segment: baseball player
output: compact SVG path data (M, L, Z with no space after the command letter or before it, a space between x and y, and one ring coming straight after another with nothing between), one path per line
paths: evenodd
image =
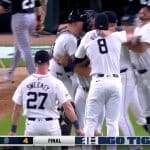
M139 102L137 91L137 86L135 78L135 76L132 64L131 63L130 57L129 50L123 46L122 47L120 61L120 69L122 85L122 101L121 106L119 123L119 127L121 131L124 136L135 136L135 133L134 128L130 120L128 111L130 107L130 109L137 120L137 123L144 126L146 123L145 116L144 118L143 112L141 106ZM140 150L141 146L129 146L129 150L133 150L138 149Z
M36 16L34 12L34 8L38 8L36 9L37 13L37 19L40 20L41 6L39 0L31 0L33 1L27 0L16 0L18 1L10 0L0 0L0 12L2 13L8 11L10 6L11 7L12 15L11 25L14 39L15 52L14 57L9 69L4 78L6 79L4 80L12 80L13 75L15 68L16 68L21 56L22 56L26 64L29 75L35 72L35 67L32 58L30 50L29 36L31 32L35 29L36 23Z
M121 130L124 136L135 136L134 130L128 116L128 109L130 105L133 113L137 120L137 123L141 125L145 125L146 121L143 115L143 113L141 109L137 95L136 85L135 80L133 69L133 66L132 66L129 54L129 52L126 48L122 47L121 51L120 62L121 73L122 89L122 94L121 113L119 121L119 127ZM116 31L117 23L117 17L115 13L111 11L104 11L104 12L107 16L109 20L109 30L113 32L118 31ZM129 149L132 149L141 148L140 146L130 146ZM128 28L133 31L133 26L130 25L130 27L128 24ZM119 35L119 32L118 33Z
M86 62L83 62L83 63L76 65L75 69L74 69L78 74L78 81L79 85L76 92L75 102L75 106L79 121L79 123L83 129L84 121L84 113L83 113L85 109L85 104L87 95L90 85L91 77L87 76L90 72L91 71L89 68L91 66L89 65L90 66L86 69L88 69L90 70L87 70L84 72L84 67L88 65L90 63ZM78 48L78 51L84 51L86 44L92 40L96 39L98 36L98 32L97 30L94 30L87 32L83 38L82 39L80 44ZM107 11L102 12L105 13L107 15L109 23L108 25L109 30L113 32L116 31L117 21L117 14L116 16L115 12L107 10ZM97 123L99 124L97 130L96 128L96 133L98 133L102 130L99 127L102 123L102 122ZM93 30L95 27L94 22L93 24ZM104 113L100 118L104 117ZM89 61L87 60L86 60L84 61Z
M86 106L85 111L86 109L85 118L85 135L88 136L94 136L94 131L97 124L99 115L101 114L103 109L105 108L106 121L107 129L107 135L110 136L118 136L119 134L119 127L118 125L120 108L120 104L122 96L121 92L122 88L120 76L120 63L119 65L120 58L121 44L127 40L126 32L124 31L118 34L117 32L112 32L108 30L108 20L107 16L103 13L97 16L95 22L96 29L98 29L98 38L97 38L90 42L86 45L84 50L77 51L75 55L78 59L84 58L86 54L90 60L91 67L91 71L90 75L92 76L92 80L90 86L90 88L86 103ZM108 149L116 149L116 147L110 146L112 147L108 147ZM85 148L90 149L90 146ZM113 45L112 43L117 43Z
M77 48L78 38L79 37L81 32L82 32L83 24L86 18L85 14L82 11L78 10L73 10L69 15L67 20L68 24L67 29L59 33L59 34L55 42L54 48L53 51L53 57L51 61L49 69L51 74L59 79L64 83L67 88L69 92L72 97L72 100L74 100L74 92L73 83L74 81L70 78L72 78L73 72L70 68L69 63L73 56ZM71 130L71 127L69 121L67 124L70 126L67 130L63 131L62 131L64 135L69 135Z
M12 122L11 135L15 135L16 133L17 128L17 124L21 108L22 106L23 108L23 115L25 116L26 120L25 135L27 136L46 135L57 136L61 135L60 125L58 120L60 115L57 109L58 105L62 105L67 116L74 125L77 135L83 135L83 132L79 129L79 125L73 108L70 102L71 98L71 97L63 83L59 80L52 76L48 73L49 61L50 57L48 52L43 50L41 50L35 53L35 61L37 68L35 73L29 76L23 81L21 83L16 90L13 96L14 106L12 117ZM36 149L33 147L25 147L25 149ZM54 147L55 150L61 148L59 147ZM51 147L48 149L52 149Z
M78 76L78 81L79 85L76 91L75 102L75 106L81 128L84 128L84 124L85 106L86 101L88 92L89 90L91 78L92 77L88 76L90 72L89 66L90 67L88 60L87 58L84 63L83 61L81 64L78 63L75 68L75 72L77 72ZM87 32L83 38L82 39L80 44L78 48L78 51L85 49L86 43L90 42L92 40L96 39L98 36L98 32L97 30L93 30L88 32ZM107 15L109 23L109 30L110 30L114 32L116 28L117 18L116 14L112 11L106 11L102 13L105 13ZM96 132L96 135L100 135L101 129L102 128L98 128L101 126L102 122L99 122L98 125L98 127L95 132ZM84 67L86 67L87 65L89 70L86 70L84 73ZM92 29L96 28L95 27L93 21ZM104 114L101 114L103 115L99 118L104 118Z
M150 104L149 102L150 92L149 88L150 84L149 74L150 58L150 36L149 38L150 32L150 5L149 3L143 7L139 12L139 18L141 22L140 25L135 28L134 35L138 37L138 40L133 43L128 43L127 45L132 51L133 52L131 56L135 59L131 61L135 64L136 70L137 84L138 90L138 94L141 105L144 112L144 116L146 117L146 122L149 133L150 131L150 127L149 129L150 123Z
M74 54L77 48L77 39L82 31L83 25L84 20L85 22L85 17L83 13L82 12L78 10L75 10L71 12L68 17L68 25L67 30L62 31L58 36L55 42L54 48L53 51L53 58L51 61L49 69L50 69L51 74L58 78L62 80L68 89L71 95L72 96L73 96L73 92L71 86L71 81L70 76L72 75L72 71L70 70L69 69L69 61ZM65 56L65 61L62 61L62 57ZM69 59L66 59L67 58Z

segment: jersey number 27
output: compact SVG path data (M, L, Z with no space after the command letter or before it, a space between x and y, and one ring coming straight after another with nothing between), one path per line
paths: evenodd
M45 109L44 104L47 98L48 94L46 93L38 92L40 93L32 92L28 92L27 94L30 98L27 99L27 108L30 109ZM40 101L37 103L35 102Z

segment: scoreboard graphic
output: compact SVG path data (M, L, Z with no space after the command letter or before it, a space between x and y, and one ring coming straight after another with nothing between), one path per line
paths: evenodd
M120 136L116 137L98 136L93 137L75 136L31 136L0 136L0 146L67 146L86 145L150 145L150 137L148 136L140 136L128 137Z

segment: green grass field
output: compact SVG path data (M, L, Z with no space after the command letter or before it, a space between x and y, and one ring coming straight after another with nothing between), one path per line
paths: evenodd
M8 67L11 63L11 59L1 59L3 63L5 66L6 67ZM24 67L25 65L24 61L21 59L19 62L18 66L20 67Z
M8 135L10 130L11 124L11 115L8 115L5 119L1 120L0 121L0 133L1 137L3 135ZM136 124L135 119L132 115L133 114L130 114L131 118L131 120L135 129L136 135L139 136L148 136L148 134L144 131L142 127ZM18 125L17 134L18 135L23 135L24 133L25 125L25 121L23 117L21 115L19 121ZM127 150L127 147L125 146L118 146L118 150ZM103 133L105 137L106 134L106 130L105 123L103 127ZM150 146L144 146L144 150L149 150L150 148ZM74 133L74 129L72 129L72 135L76 135ZM107 149L106 148L106 146L103 146L103 150ZM0 149L1 150L1 146Z

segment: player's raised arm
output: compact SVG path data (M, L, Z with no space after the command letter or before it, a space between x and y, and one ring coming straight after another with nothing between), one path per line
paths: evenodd
M143 52L147 49L150 48L150 43L144 42L140 42L139 40L139 43L135 37L135 40L125 43L125 47L126 46L130 49L137 52Z
M129 48L128 49L138 52L143 52L148 48L150 47L150 43L147 42L149 41L143 41L143 37L141 36L135 36L133 31L127 30L129 29L127 28L131 26L126 27L128 26L125 27L127 38L127 42L124 43L125 46ZM146 32L145 36L147 34Z
M134 51L139 52L143 52L147 50L149 47L150 49L150 37L149 39L150 31L150 7L148 3L147 5L142 8L140 9L142 10L140 10L138 15L141 22L140 21L140 25L135 28L134 32L134 36L133 40L130 41L125 44L128 48Z

